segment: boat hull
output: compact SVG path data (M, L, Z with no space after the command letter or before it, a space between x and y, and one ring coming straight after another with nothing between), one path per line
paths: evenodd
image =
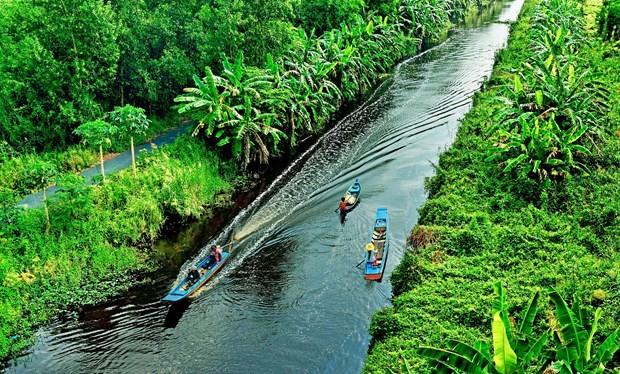
M228 259L230 255L228 252L222 252L222 257L219 262L215 263L212 254L199 262L196 266L199 269L204 270L197 282L191 285L189 285L187 276L165 297L162 300L170 302L176 302L182 300L196 292L199 289L205 284L221 269ZM208 269L204 268L208 267Z
M346 213L356 207L360 199L361 193L361 185L357 178L348 189L344 196L347 207L345 211Z
M364 277L366 280L381 281L384 273L389 251L389 230L387 208L378 208L371 236L371 241L367 244L364 271Z

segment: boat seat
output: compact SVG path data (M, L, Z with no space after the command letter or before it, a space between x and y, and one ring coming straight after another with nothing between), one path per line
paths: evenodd
M385 231L379 232L381 231L374 230L372 238L375 240L385 240L386 235Z

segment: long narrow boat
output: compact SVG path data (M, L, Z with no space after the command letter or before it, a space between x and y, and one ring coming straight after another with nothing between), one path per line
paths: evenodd
M347 206L347 212L353 209L358 203L360 198L361 192L361 185L356 177L355 180L348 189L344 196L345 202Z
M229 252L223 251L222 256L219 262L216 262L214 256L210 255L199 262L196 266L200 276L198 280L194 283L189 280L189 276L186 276L167 296L163 298L164 301L175 302L179 301L189 296L199 289L203 285L225 264L230 254Z
M389 250L388 225L388 215L387 208L378 208L376 215L374 225L371 235L371 241L366 246L366 252L364 272L365 279L372 280L381 281L384 272Z

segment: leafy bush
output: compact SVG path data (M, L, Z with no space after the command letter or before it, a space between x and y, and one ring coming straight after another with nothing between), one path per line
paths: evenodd
M604 0L603 5L598 16L599 24L599 32L604 39L609 41L618 40L620 32L620 0Z
M594 323L586 315L600 307L605 313L597 322L592 341L591 364L603 356L595 355L594 350L605 345L605 337L616 336L620 318L618 285L620 251L617 244L620 239L616 201L620 201L620 163L618 159L619 140L617 135L608 136L618 130L619 105L611 105L601 113L604 117L597 123L608 135L606 142L598 143L599 150L592 148L593 158L580 160L589 168L589 175L577 173L571 177L542 181L520 173L501 173L495 166L484 162L495 138L487 138L486 131L495 125L488 114L507 104L488 99L504 89L512 89L515 85L514 75L506 73L520 70L524 61L532 56L528 51L532 27L539 23L537 4L553 4L563 11L570 4L559 1L525 3L517 24L513 25L507 49L501 52L485 92L476 94L475 105L462 122L452 148L441 154L434 177L426 181L429 199L420 210L418 224L433 228L433 243L406 254L392 274L393 289L392 310L381 311L371 350L364 366L364 373L406 372L415 373L436 373L435 364L422 359L414 350L419 346L444 347L445 342L457 341L482 350L482 345L476 343L491 335L490 300L486 295L492 292L494 279L507 285L511 300L506 309L509 315L516 317L525 309L534 291L552 287L561 295L583 294L583 300L578 302L584 330L593 331ZM579 45L582 54L588 56L590 73L609 89L610 103L617 103L620 79L617 73L620 57L609 44L584 43ZM562 350L562 342L555 331L548 335L548 353L560 366L563 360L574 372L589 365L554 354ZM536 325L535 332L539 336L559 318L551 318ZM411 232L412 242L421 243L425 233L416 226ZM617 353L606 359L608 369L620 366ZM518 326L518 318L507 318L511 327ZM536 91L529 91L531 103L535 103ZM392 323L393 329L386 327L384 320ZM569 17L565 22L579 24Z

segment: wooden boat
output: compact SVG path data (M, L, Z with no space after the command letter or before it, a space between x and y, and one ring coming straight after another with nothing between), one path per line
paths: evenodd
M347 205L347 212L353 209L358 203L360 198L361 192L361 185L356 177L356 179L348 189L344 196L345 201Z
M371 235L371 241L366 246L366 253L364 271L364 277L368 280L372 280L381 281L387 260L389 247L388 228L388 215L387 208L378 208L376 215L374 225Z
M189 276L186 276L167 296L163 298L164 301L175 302L184 299L192 294L196 291L210 279L226 262L230 254L229 252L223 251L221 260L217 263L213 255L208 256L199 262L196 266L200 276L198 280L194 283L189 280Z

